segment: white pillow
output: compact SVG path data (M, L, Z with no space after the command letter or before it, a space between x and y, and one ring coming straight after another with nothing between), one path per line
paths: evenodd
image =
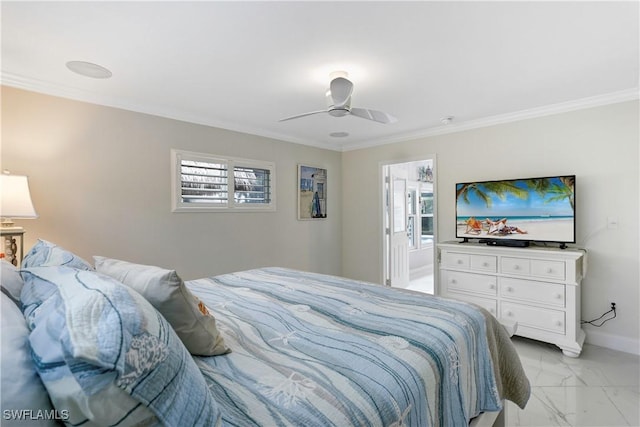
M1 348L0 362L2 426L22 426L31 425L28 421L29 417L36 417L45 411L47 415L53 414L59 418L63 418L64 414L60 412L55 413L46 390L37 373L30 352L30 347L28 342L29 330L23 315L15 304L9 297L2 293L0 310L1 318L0 324L1 332ZM31 422L41 426L54 426L58 425L55 420L39 419ZM12 416L12 412L5 411L18 411L28 420L19 420Z
M191 354L202 356L211 356L225 354L230 351L216 327L216 320L203 303L188 290L183 281L174 270L168 270L158 267L131 263L99 256L94 256L96 270L100 273L113 277L122 283L132 288L145 297L168 321Z

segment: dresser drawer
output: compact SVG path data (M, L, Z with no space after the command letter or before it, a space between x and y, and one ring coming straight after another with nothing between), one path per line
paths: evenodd
M497 293L497 278L494 276L461 272L453 271L442 271L442 278L447 289L451 292L468 292L484 294L496 297Z
M470 267L470 261L471 255L453 252L444 252L442 255L442 262L443 266L451 268L468 270Z
M532 281L512 278L500 278L499 283L500 295L505 298L514 299L556 306L560 308L565 308L565 285Z
M560 311L529 306L502 301L500 311L501 318L510 321L515 321L520 325L560 334L565 334L565 313Z
M470 262L470 266L471 270L480 271L490 272L495 273L497 270L497 257L493 256L475 255L471 255Z
M452 292L447 295L447 297L475 304L485 309L490 312L494 316L498 317L497 306L497 301L492 299L484 298L474 295L473 295Z
M565 279L565 262L542 260L531 260L531 275L534 276L545 278L561 280Z
M517 258L505 257L501 257L501 272L507 274L526 275L530 275L531 269L531 263L529 259Z

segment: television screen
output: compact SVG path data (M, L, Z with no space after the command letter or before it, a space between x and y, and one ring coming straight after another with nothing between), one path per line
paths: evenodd
M567 243L575 243L575 175L564 176L472 182L456 184L456 238L477 239L492 241L497 239Z

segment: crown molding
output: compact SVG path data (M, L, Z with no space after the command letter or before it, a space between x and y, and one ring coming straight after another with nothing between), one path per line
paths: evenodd
M286 135L234 123L217 121L210 118L186 113L182 111L139 104L131 101L101 96L94 93L67 86L53 84L40 80L28 78L2 71L1 81L3 85L59 97L173 119L186 122L265 137L271 139L342 152L374 147L464 131L551 115L640 99L640 89L636 88L620 91L509 113L429 128L414 132L363 142L343 143L339 145L329 142L304 140Z
M162 108L146 104L141 104L113 97L107 97L88 91L61 85L57 85L37 79L27 78L14 74L2 72L1 79L2 85L63 98L145 114L157 116L199 125L213 127L225 130L254 135L276 140L311 146L318 148L340 151L339 148L326 142L311 141L298 139L284 134L276 133L235 123L218 121L210 118L184 112L179 110Z
M554 104L516 112L499 115L447 125L442 125L398 137L364 143L345 144L340 151L349 151L402 142L440 135L448 134L513 122L558 114L579 110L636 100L640 99L640 88L626 90Z

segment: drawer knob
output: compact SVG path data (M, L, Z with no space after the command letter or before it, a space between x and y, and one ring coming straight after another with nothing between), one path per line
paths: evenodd
M489 289L493 289L492 290L496 288L495 284L491 283L489 285Z
M559 299L563 298L562 297L562 294L556 294L556 298Z
M553 274L553 269L552 268L548 268L547 271L547 273L551 274L552 272Z
M511 287L507 287L507 292L513 292L513 288Z
M508 311L507 314L507 316L512 317L513 317L513 313L512 311Z
M490 265L486 262L483 262L482 266L484 267L488 267Z
M459 259L457 260L457 264L463 264L463 260Z
M457 283L456 282L456 280L454 279L450 279L450 283L453 284Z
M556 321L556 326L561 326L563 325L562 321Z
M513 269L515 270L519 270L520 268L520 266L516 264L517 265L514 265Z

